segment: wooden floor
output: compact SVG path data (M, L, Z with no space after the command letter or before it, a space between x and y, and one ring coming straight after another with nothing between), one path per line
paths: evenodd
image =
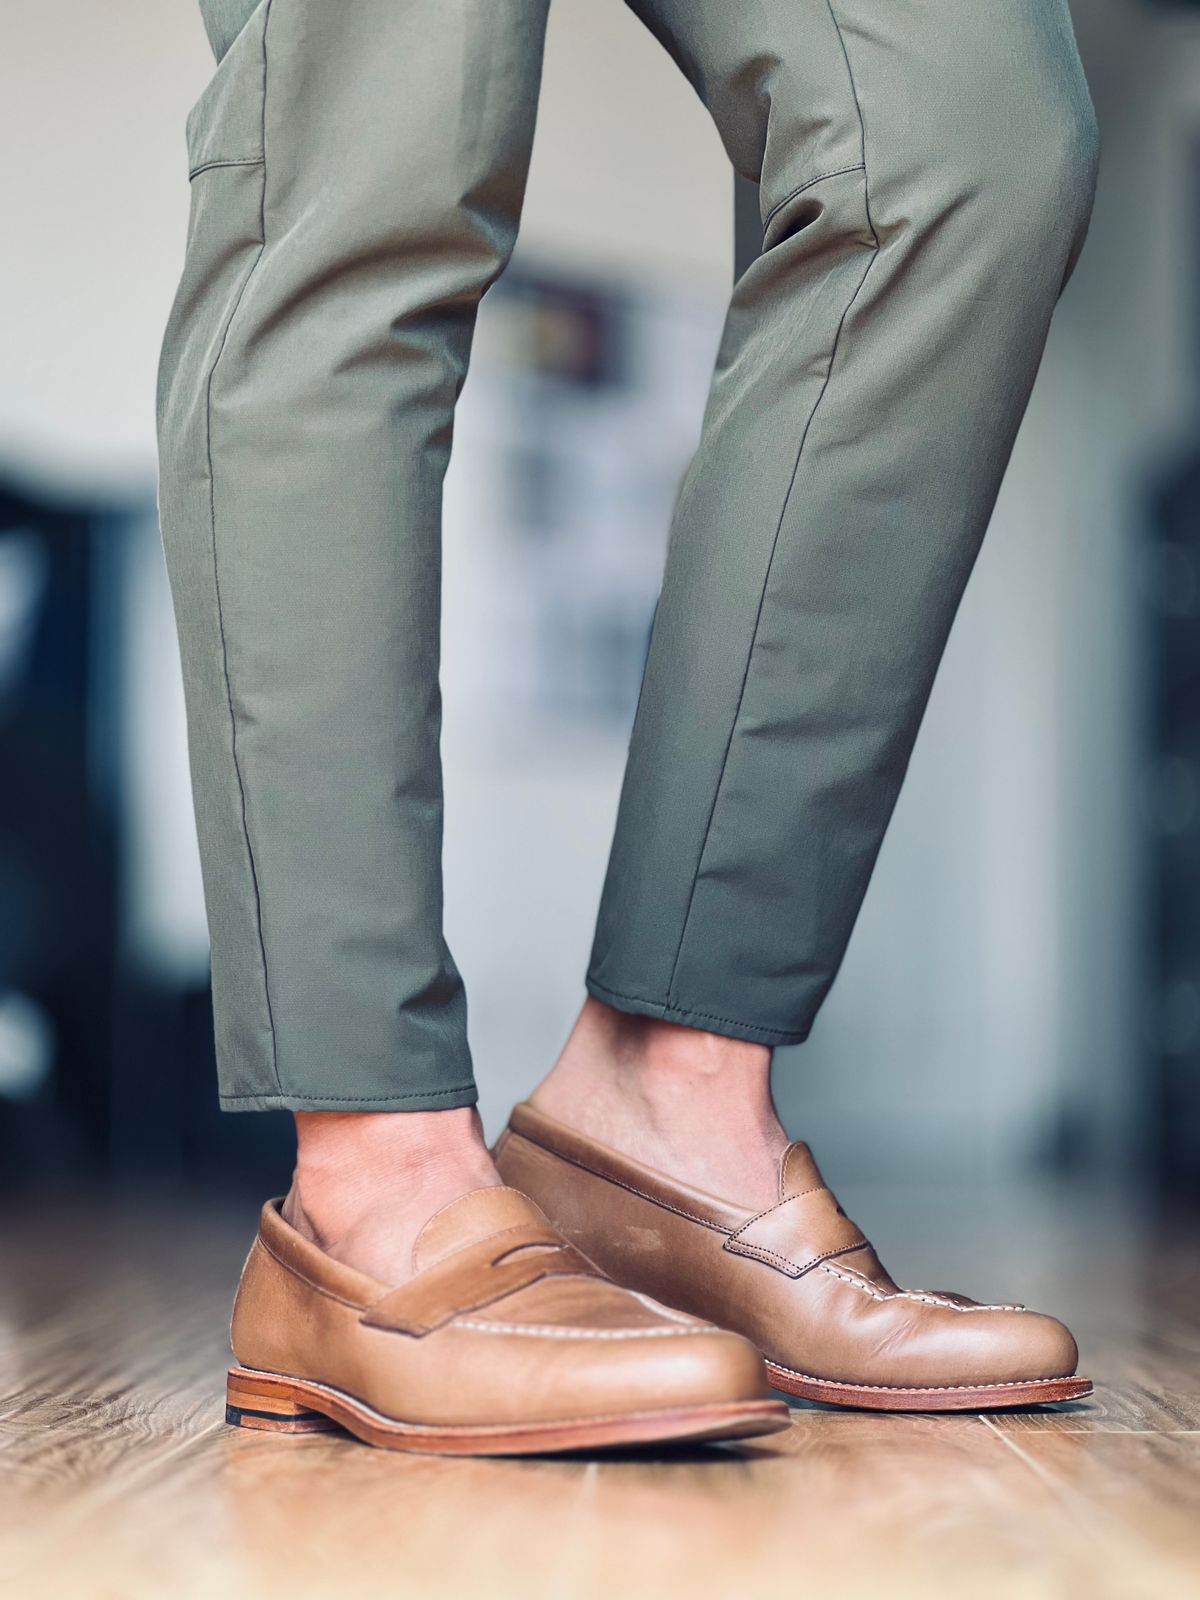
M222 1397L228 1301L254 1212L92 1202L71 1208L10 1210L0 1225L0 1592L20 1600L216 1596L518 1597L522 1600L645 1597L835 1596L1090 1597L1159 1600L1200 1595L1200 1273L1194 1229L1114 1194L1004 1192L982 1196L858 1192L845 1201L908 1281L1044 1305L1073 1320L1098 1387L1095 1400L1048 1411L953 1417L890 1417L796 1405L790 1431L760 1444L643 1456L503 1462L442 1460L377 1452L339 1435L284 1439L225 1428Z

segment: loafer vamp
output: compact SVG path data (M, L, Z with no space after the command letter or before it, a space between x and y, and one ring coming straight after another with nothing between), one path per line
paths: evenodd
M416 1253L421 1270L408 1282L391 1290L333 1261L286 1225L275 1201L264 1208L260 1232L248 1260L234 1313L233 1344L243 1368L308 1380L353 1397L382 1417L441 1428L518 1426L765 1401L769 1392L761 1357L746 1340L615 1285L557 1234L536 1206L513 1190L483 1190L450 1219L438 1218Z
M1004 1386L1066 1377L1076 1371L1076 1343L1062 1323L1012 1304L978 1304L964 1296L903 1289L885 1272L869 1242L838 1206L805 1145L793 1145L783 1159L778 1202L757 1215L673 1181L555 1123L531 1106L519 1106L496 1153L502 1174L535 1197L570 1241L595 1259L612 1278L669 1304L743 1334L781 1371L864 1388L943 1390L993 1386L1002 1400Z

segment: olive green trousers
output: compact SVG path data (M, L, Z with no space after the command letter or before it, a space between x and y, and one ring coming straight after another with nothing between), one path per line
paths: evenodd
M1097 137L1065 0L629 0L703 98L736 169L760 185L763 252L734 288L703 427L677 506L587 983L613 1007L771 1045L803 1040L838 967L898 791L944 643L995 499L1058 297L1081 245L1093 194ZM441 487L479 299L506 264L516 234L532 140L547 0L201 0L219 66L188 121L192 206L185 268L166 336L160 379L161 517L182 645L192 768L210 928L221 1098L226 1107L424 1109L474 1101L462 984L443 937L438 675Z

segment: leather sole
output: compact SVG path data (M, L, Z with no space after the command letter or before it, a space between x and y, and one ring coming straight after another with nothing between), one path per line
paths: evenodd
M1092 1380L1078 1376L975 1385L915 1388L862 1385L824 1380L799 1373L767 1360L766 1367L773 1386L782 1392L831 1405L873 1410L934 1412L995 1410L1083 1399L1093 1392Z
M354 1397L323 1384L234 1366L227 1375L226 1421L234 1426L291 1435L343 1430L372 1445L382 1448L451 1455L521 1455L673 1443L745 1439L779 1431L791 1424L786 1403L772 1400L730 1403L533 1424L469 1425L408 1424L385 1416Z

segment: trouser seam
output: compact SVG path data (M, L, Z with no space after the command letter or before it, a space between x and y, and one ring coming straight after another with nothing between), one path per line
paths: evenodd
M214 591L224 679L230 721L232 762L239 794L242 828L254 897L256 926L263 977L263 993L271 1039L273 1076L279 1093L284 1093L279 1071L277 1036L271 999L263 927L262 904L258 873L249 829L245 783L238 755L237 736L237 719L232 688L220 582L216 527L215 486L212 440L212 405L214 380L226 348L231 329L250 283L265 254L266 161L267 34L273 0L267 0L263 18L262 49L262 93L261 128L263 153L259 213L260 242L256 255L243 279L225 325L217 352L208 375L205 394L205 440L209 485L210 534L212 552Z
M864 208L867 224L873 240L875 251L879 249L880 241L871 215L867 158L865 117L842 28L838 20L831 0L826 0L826 8L835 31L845 64L860 130L860 161L858 165L864 176Z
M815 418L830 384L847 317L862 291L879 252L880 243L870 210L865 120L844 37L830 0L826 0L826 7L845 62L850 91L860 129L860 162L848 170L861 170L863 177L863 205L865 219L872 243L867 263L841 314L833 337L826 373L801 434L792 471L783 500L765 569L739 690L694 871L677 946L666 988L669 996L676 996L676 980L692 912L701 870L727 769L731 750L744 701L770 580L786 515L796 483L805 445Z

